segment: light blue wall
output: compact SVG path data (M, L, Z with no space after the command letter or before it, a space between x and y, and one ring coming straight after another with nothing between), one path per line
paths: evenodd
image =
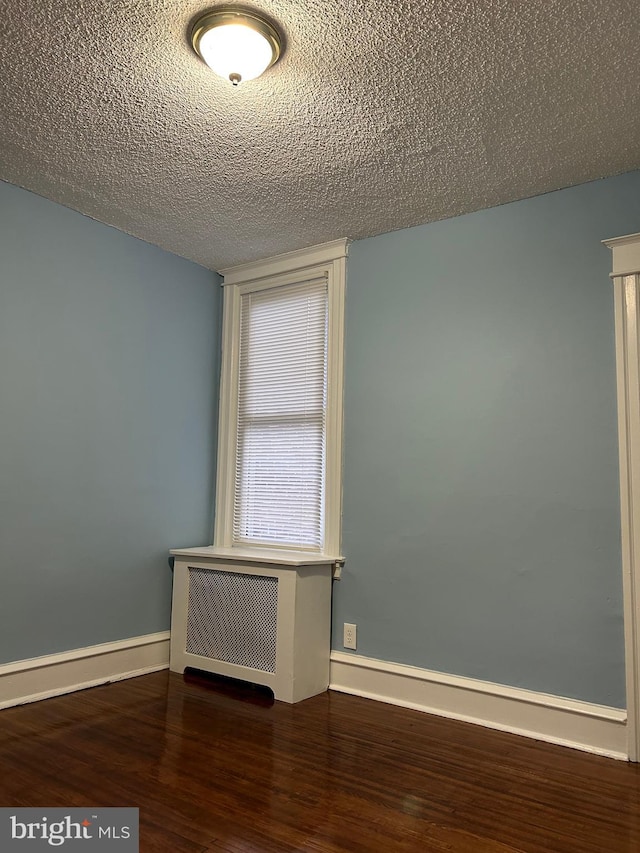
M18 188L0 184L0 663L168 629L169 625L171 576L167 563L168 548L208 543L211 535L216 410L219 290L213 273Z
M347 559L344 579L335 585L333 648L342 649L342 622L358 623L358 654L621 707L625 705L613 305L609 253L600 240L640 230L640 173L632 173L454 219L357 242L351 248L348 269L346 348L345 455L343 550Z

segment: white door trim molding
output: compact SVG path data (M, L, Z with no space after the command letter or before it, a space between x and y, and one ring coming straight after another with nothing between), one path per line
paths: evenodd
M330 689L483 726L622 760L628 760L626 714L624 710L483 681L436 672L411 666L334 651L331 655L331 674Z
M614 289L620 484L625 639L626 688L628 721L629 757L631 761L640 761L640 648L639 644L640 582L640 565L636 556L640 553L640 343L639 339L640 279L640 233L603 241L613 252L612 278Z
M170 632L166 631L45 656L0 665L0 709L32 702L111 682L130 678L168 668Z

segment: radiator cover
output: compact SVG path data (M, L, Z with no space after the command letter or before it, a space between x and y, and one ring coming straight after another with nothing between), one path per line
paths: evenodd
M326 690L329 682L331 602L331 582L334 560L305 552L286 552L266 551L259 556L211 547L171 551L175 555L170 668L181 673L187 666L268 686L272 689L276 698L289 702L296 702Z

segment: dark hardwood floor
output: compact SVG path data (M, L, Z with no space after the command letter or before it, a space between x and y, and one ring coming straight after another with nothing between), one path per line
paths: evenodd
M139 806L141 823L141 851L259 853L302 851L435 851L475 853L637 853L640 849L640 767L336 693L328 693L293 706L268 701L262 694L162 672L0 712L0 806Z

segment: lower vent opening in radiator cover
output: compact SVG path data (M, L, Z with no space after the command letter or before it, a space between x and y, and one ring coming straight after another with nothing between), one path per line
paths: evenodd
M278 578L274 577L194 568L190 567L186 649L187 653L271 673L276 671Z

